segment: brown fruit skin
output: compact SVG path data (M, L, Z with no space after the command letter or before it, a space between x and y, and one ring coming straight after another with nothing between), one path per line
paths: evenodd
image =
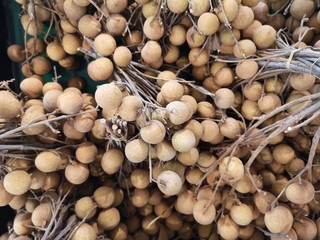
M266 213L264 217L265 222L266 226L270 232L275 233L283 233L283 231L290 230L291 227L293 223L293 216L290 210L287 208L283 206L279 205ZM286 231L285 234L287 233Z
M254 20L254 14L251 8L246 6L240 5L238 9L238 13L236 17L232 22L231 24L232 26L233 27L240 30L246 29L247 27L251 25Z
M75 185L79 185L85 182L89 177L89 170L87 166L87 165L79 163L73 163L75 164L71 164L66 167L65 172L66 179L71 183Z
M72 1L74 0L65 0L63 4L63 9L68 18L72 19L73 20L77 21L85 14L86 10L86 8L85 7L81 7L77 5Z
M81 95L78 95L78 94L71 91L66 91L59 95L59 96L57 100L57 105L58 107L61 111L62 112L66 114L73 114L78 113L81 109L83 104Z
M241 59L249 57L256 53L256 47L253 41L252 41L248 39L242 39L244 40L240 40L239 43L234 46L233 51L234 55L239 59Z
M146 37L150 39L151 40L159 40L164 34L164 25L158 21L158 19L153 16L149 17L148 17L144 23L143 28L143 32L145 33Z
M6 190L3 185L3 179L1 179L0 182L0 207L2 207L8 205L10 201L14 198L14 195L13 195L6 191Z
M107 58L99 58L89 63L87 68L88 74L91 79L95 81L100 81L107 80L113 73L113 63Z
M101 25L100 23L94 16L90 15L85 15L79 20L78 24L78 28L81 33L86 36L90 38L93 38L97 36L101 31Z
M12 119L18 116L20 113L22 106L21 102L10 92L6 91L0 91L0 97L1 101L0 108L0 118L5 119Z
M95 228L87 223L82 223L76 230L73 234L71 238L71 240L95 240L97 238L97 234Z
M162 54L162 50L160 45L158 42L151 40L144 45L141 51L141 56L144 62L148 64L149 64L155 61L155 59L159 59L160 58Z
M127 24L127 22L125 18L120 14L111 14L111 15L107 20L107 22L106 27L109 33L113 36L121 36L124 32L126 28Z
M31 60L31 62L32 68L35 74L42 75L44 75L50 72L52 68L50 61L46 58L41 56L38 56Z
M276 39L276 30L272 27L268 25L263 25L259 27L253 32L252 39L256 46L260 49L264 49L268 48L272 46Z
M29 188L31 185L31 177L26 171L20 170L15 170L5 175L3 182L3 185L6 191L14 195L21 195L25 193L29 190Z
M296 204L302 204L300 205L307 204L312 201L315 195L315 190L313 186L310 182L303 179L301 179L301 182L294 182L289 185L286 189L285 194L289 201L290 201Z
M109 230L114 228L119 224L120 220L120 214L116 207L115 209L113 206L113 208L107 209L101 212L100 213L98 216L97 221L101 227L105 230Z
M291 5L290 8L290 13L295 19L300 21L304 16L307 18L311 16L313 13L315 9L315 5L314 1L308 0L294 0Z
M56 41L49 43L46 48L46 52L49 58L53 60L54 61L59 61L67 57L67 55L63 48L62 44L60 42Z
M234 0L223 0L222 3L223 9L219 6L218 12L217 14L220 21L220 22L225 23L226 21L230 22L234 20L238 14L238 5L236 1ZM225 12L225 16L224 14Z
M11 45L10 45L7 50L7 54L10 59L11 60L15 62L21 62L25 60L26 58L26 57L23 51L24 51L24 49L21 45L15 44Z

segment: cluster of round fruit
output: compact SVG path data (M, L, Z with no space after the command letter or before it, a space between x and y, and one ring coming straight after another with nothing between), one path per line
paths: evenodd
M300 66L313 60L312 68L317 68L315 53L309 46L318 46L320 26L316 2L309 0L278 1L240 0L138 0L134 1L120 0L95 1L91 0L16 0L22 7L21 22L25 32L25 46L13 45L7 49L11 60L21 63L21 70L25 77L20 84L21 93L17 95L7 87L8 82L1 82L0 101L0 149L4 149L0 179L0 206L8 205L17 211L12 227L0 239L155 239L271 239L275 240L283 238L312 240L320 237L319 196L320 112L320 85L311 68L298 73L290 70L291 62ZM63 88L57 78L52 82L44 82L43 77L57 64L71 71L77 70L83 57L89 62L86 66L89 78L99 84L94 94L86 93L83 79L76 77L68 81L68 87ZM286 60L286 71L281 72L264 63L285 56L283 49L276 50L279 30L292 54ZM56 35L52 36L50 29L55 29Z

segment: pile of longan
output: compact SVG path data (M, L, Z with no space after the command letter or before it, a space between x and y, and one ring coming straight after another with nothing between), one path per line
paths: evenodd
M20 21L25 32L24 45L13 44L8 47L8 56L12 61L20 64L24 79L17 79L20 88L18 92L11 91L6 81L0 82L0 149L1 153L0 192L0 206L9 206L17 212L8 230L0 239L69 239L76 240L113 239L117 240L134 239L210 239L247 239L252 240L273 239L311 240L320 238L320 166L320 103L320 81L313 73L274 71L261 63L274 51L273 61L282 56L277 45L280 35L293 50L289 61L305 61L298 54L301 49L311 49L310 58L320 45L320 15L317 1L309 0L134 0L15 0L20 6ZM61 67L71 72L73 78L62 80L58 77ZM96 86L94 93L85 91L88 85ZM45 80L47 74L55 75L52 81ZM78 75L83 66L88 75Z

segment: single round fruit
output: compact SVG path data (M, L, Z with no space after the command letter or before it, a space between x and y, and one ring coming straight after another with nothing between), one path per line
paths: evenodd
M29 189L31 185L32 181L31 177L26 171L20 170L15 170L11 172L7 174L6 174L3 180L3 185L6 191L11 194L14 195L21 195L27 192Z

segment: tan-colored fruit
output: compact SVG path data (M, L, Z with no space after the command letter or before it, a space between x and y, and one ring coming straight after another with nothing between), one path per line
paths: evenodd
M21 195L27 192L29 189L31 185L31 177L26 171L20 170L15 170L5 175L3 182L4 189L9 193L13 195Z
M288 208L279 205L266 213L264 217L265 222L266 226L271 233L282 233L283 231L287 231L285 233L289 231L293 223L293 216L291 212Z
M100 23L94 16L90 15L85 15L81 17L78 23L78 28L80 32L80 33L87 37L91 38L95 38L101 31L101 27L102 28Z
M219 170L220 174L225 181L229 183L233 183L239 180L243 177L244 173L244 167L242 162L239 158L235 157L224 157L219 165Z
M53 60L54 61L59 61L67 57L67 55L61 43L57 41L52 41L54 42L49 43L46 48L46 52L49 58Z
M75 231L72 235L71 240L95 240L97 238L97 234L95 228L90 225L87 223L82 223Z
M100 81L107 80L113 73L113 68L114 70L113 63L107 58L102 57L94 60L88 64L87 68L88 74L91 79L95 81Z
M286 189L285 192L285 194L289 201L290 201L296 204L307 204L312 201L313 197L314 199L315 193L314 186L310 182L303 179L300 180L302 181L296 181L290 184L289 185Z
M34 226L41 227L47 227L52 217L52 208L51 203L42 203L36 207L32 213L31 220Z
M73 34L65 34L62 39L62 44L63 48L67 54L69 54L74 55L78 53L78 48L81 47L81 40L77 35Z
M7 49L7 54L10 59L11 60L15 62L21 62L25 60L26 56L24 52L24 48L20 45L16 44L11 44Z
M139 163L145 160L147 157L149 153L149 148L148 144L141 139L136 139L127 143L125 147L125 155L128 159L130 161L134 163Z
M236 1L234 0L223 0L222 2L222 6L219 6L218 10L217 15L219 19L222 23L231 22L235 19L238 14L238 5Z
M125 67L129 65L132 59L132 54L130 50L126 47L124 46L120 46L116 48L113 55L113 59L115 64L120 67Z
M208 12L209 8L210 8L210 4L209 0L192 0L190 1L189 2L189 10L192 15L197 17L206 12Z
M164 34L164 27L163 23L158 20L158 18L151 16L146 19L143 26L143 31L147 38L148 38L151 40L157 40L161 38Z
M54 151L41 151L43 152L39 153L35 159L35 164L36 168L40 170L41 172L45 172L45 173L57 171L60 167L62 163L62 161L61 157L59 153Z
M115 109L119 107L123 98L122 93L119 87L118 88L115 84L109 83L111 84L104 84L97 87L95 94L95 99L97 103L100 107L104 109L109 110Z
M105 56L109 56L115 51L116 47L116 42L113 36L109 34L105 33L100 33L102 34L97 35L94 40L94 45L95 49L100 55Z
M290 8L290 13L292 17L299 21L304 17L310 17L313 13L315 9L315 4L314 2L309 0L305 1L299 0L294 0L291 5Z
M232 22L231 24L232 26L233 27L240 30L246 29L247 27L251 25L254 20L254 15L253 11L250 7L242 5L240 5L238 9L238 13L236 17Z
M198 19L197 25L200 32L205 35L208 36L214 34L218 30L220 23L218 18L214 13L206 12L202 14L201 14L199 18Z
M252 39L256 46L260 49L265 49L271 47L274 43L276 39L276 31L272 26L268 25L263 25L255 29L254 33L253 31Z
M256 75L258 71L259 67L257 62L253 60L247 60L237 63L236 70L235 69L236 74L239 78L246 79L250 79Z
M20 113L22 106L21 102L15 97L13 93L6 91L0 91L0 102L1 100L0 109L0 118L5 119L12 119L18 116Z
M73 0L65 0L63 4L63 9L68 18L73 19L71 20L77 21L85 14L86 10L86 8L78 5L73 2Z
M234 46L233 51L234 55L239 59L241 59L249 57L255 54L256 52L256 47L253 41L252 41L248 39L243 39L245 40L241 40Z

